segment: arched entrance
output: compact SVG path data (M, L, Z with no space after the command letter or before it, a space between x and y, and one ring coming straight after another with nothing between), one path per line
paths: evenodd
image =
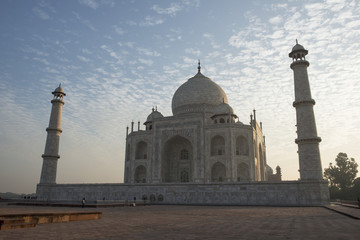
M169 140L164 144L162 156L162 182L190 182L192 178L192 166L193 150L190 141L183 137L179 136L175 136Z
M135 183L146 183L146 168L143 166L141 165L137 167L136 166L134 178L135 179Z
M217 135L211 139L211 156L224 155L225 155L225 141L224 137Z
M249 148L246 138L244 136L240 136L236 138L236 155L244 155L248 156L249 154Z
M137 143L136 148L136 159L147 159L147 143L143 141L139 141L141 142Z
M237 172L237 176L238 176L237 180L240 181L249 181L250 179L249 175L250 177L249 166L245 163L241 163L238 165Z
M225 165L219 162L218 162L214 164L211 171L211 176L212 182L220 182L225 181L226 177L226 170Z

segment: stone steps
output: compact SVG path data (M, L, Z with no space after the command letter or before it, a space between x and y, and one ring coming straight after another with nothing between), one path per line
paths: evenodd
M4 218L6 219L0 219L0 230L6 230L24 228L29 228L37 226L35 222L25 222L25 219L19 218L12 218L8 219Z

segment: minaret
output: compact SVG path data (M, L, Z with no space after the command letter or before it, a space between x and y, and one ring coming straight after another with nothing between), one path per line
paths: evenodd
M319 142L321 142L321 138L317 136L317 132L313 108L315 102L311 95L310 87L307 70L309 63L304 56L308 54L308 50L305 50L303 46L299 44L296 39L296 44L288 56L293 59L293 61L290 66L294 73L295 102L292 103L296 110L297 128L297 138L295 141L298 146L300 177L301 180L322 180L322 168L319 147Z
M60 84L52 93L54 96L51 101L52 105L52 108L49 122L49 126L46 130L47 132L47 136L44 154L42 155L43 161L42 169L41 173L40 184L56 184L57 162L60 157L58 153L59 153L59 147L60 135L62 131L61 126L61 122L62 108L64 104L63 97L66 95Z

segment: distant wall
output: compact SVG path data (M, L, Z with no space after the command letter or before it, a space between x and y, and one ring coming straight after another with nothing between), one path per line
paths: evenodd
M138 200L145 198L150 202L154 204L188 204L211 205L271 205L294 206L309 206L329 204L329 193L327 181L285 181L281 182L263 182L208 184L197 184L193 183L179 184L96 184L37 184L37 191L38 200L59 201L76 201L80 202L84 196L88 202L93 202L104 199L108 200L133 200L134 196Z

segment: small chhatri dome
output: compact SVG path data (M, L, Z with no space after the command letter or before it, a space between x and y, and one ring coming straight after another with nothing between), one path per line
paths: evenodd
M173 96L172 103L172 109L173 115L177 115L181 114L192 113L206 112L213 113L215 108L220 104L224 102L226 103L228 102L226 94L220 86L214 82L209 78L205 76L200 72L201 69L199 61L198 66L198 73L193 77L183 84L178 88Z
M153 122L154 119L163 118L164 116L158 111L157 110L157 106L156 108L152 108L152 111L147 118L146 122L144 124L148 123L149 122Z
M216 107L214 113L214 115L231 115L229 114L233 115L234 113L233 109L232 108L229 104L225 103L222 103Z

